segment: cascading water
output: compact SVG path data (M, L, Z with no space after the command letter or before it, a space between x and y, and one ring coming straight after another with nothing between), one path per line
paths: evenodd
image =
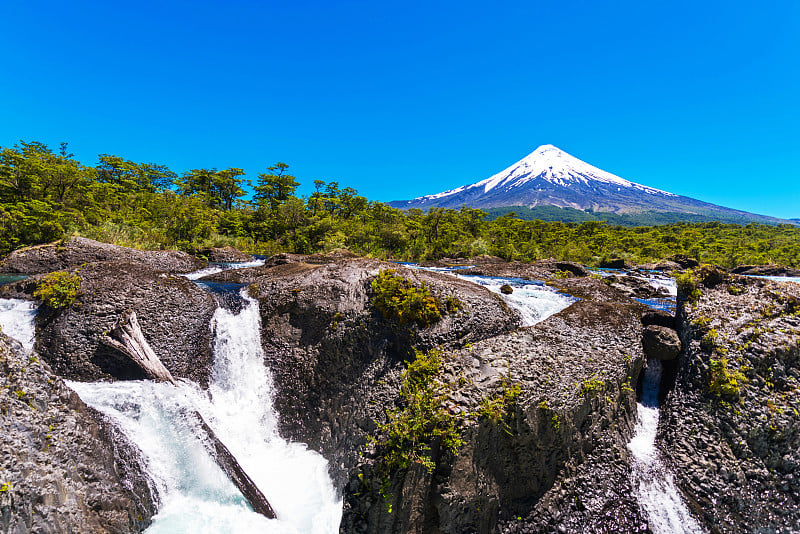
M497 294L505 301L507 305L520 313L523 327L531 326L564 309L577 300L577 298L559 291L539 281L510 277L496 277L476 275L462 275L458 272L466 267L424 267L411 263L401 263L409 267L450 274L484 287ZM503 294L500 288L504 285L510 285L514 291L510 294Z
M272 403L272 385L270 373L264 366L260 343L258 302L244 295L246 303L237 315L219 307L214 318L216 335L211 383L207 393L193 383L183 382L179 387L147 381L103 383L68 383L84 401L115 420L142 452L160 499L159 509L147 533L242 532L308 533L321 534L337 532L341 514L341 503L328 475L327 464L323 457L298 443L288 443L277 434L277 418ZM199 412L272 504L279 519L270 520L251 511L238 491L206 452L196 433L196 422L191 415L194 410Z
M236 263L210 263L207 267L184 275L188 280L198 280L199 278L231 269L239 269L264 265L265 260L261 259L257 259L250 262Z
M650 529L656 534L700 534L704 532L692 516L675 485L672 475L668 472L655 445L656 434L659 418L658 396L662 370L661 362L652 358L648 363L643 380L641 401L637 404L638 418L634 436L628 445L633 457L632 463L634 483L637 484L638 501L647 516Z
M485 287L491 291L501 296L508 306L518 311L522 317L521 327L531 326L564 309L578 299L548 286L542 282L526 280L518 278L490 277L485 276L459 275L464 279ZM504 285L510 285L514 291L510 294L503 294L500 288Z
M24 348L29 351L33 349L35 333L35 325L34 321L37 312L36 303L19 299L0 299L0 327L5 334L21 343Z

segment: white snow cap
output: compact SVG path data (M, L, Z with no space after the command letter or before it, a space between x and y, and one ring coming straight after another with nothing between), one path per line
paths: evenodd
M541 145L533 152L521 160L502 171L485 180L434 195L425 196L414 200L431 200L448 196L470 189L482 187L484 194L497 187L509 188L522 186L532 180L539 179L562 186L568 186L574 183L582 183L588 185L592 182L615 184L621 187L632 188L651 194L674 196L673 194L650 187L632 182L602 170L578 159L552 145Z

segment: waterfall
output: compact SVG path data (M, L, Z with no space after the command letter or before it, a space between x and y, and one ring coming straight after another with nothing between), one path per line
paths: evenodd
M277 429L278 417L273 408L273 387L269 370L264 366L260 338L258 301L243 295L246 303L238 314L219 308L214 317L215 332L214 361L208 392L184 380L179 387L147 381L132 381L108 383L68 383L84 401L116 421L143 453L148 473L155 483L160 502L148 534L211 532L256 532L329 534L338 531L342 504L331 482L324 458L301 443L289 443L280 437ZM250 510L244 499L211 458L197 437L192 410L199 412L272 504L279 519L270 520Z
M662 371L662 366L660 360L650 359L643 380L641 401L637 404L638 418L635 433L628 446L632 453L633 480L637 487L638 501L647 517L650 529L656 534L701 534L703 531L692 516L675 485L672 475L667 470L655 445L655 441L659 417L658 395Z
M24 348L29 351L33 349L35 334L35 317L37 312L37 308L34 302L18 299L0 299L0 327L5 334L21 343Z

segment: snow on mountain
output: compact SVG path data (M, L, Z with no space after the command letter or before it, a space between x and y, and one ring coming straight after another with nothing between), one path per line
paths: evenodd
M549 144L539 147L526 157L500 172L482 181L440 193L416 198L408 202L413 203L430 201L454 195L470 190L482 188L485 194L496 188L513 188L522 187L537 179L567 188L572 184L582 184L589 187L594 182L635 189L650 194L658 195L677 196L670 193L632 182L597 168Z
M633 182L602 170L576 158L552 145L543 145L521 160L489 178L437 194L422 196L412 200L392 201L389 205L403 209L440 207L458 209L463 206L482 209L512 207L532 208L550 206L587 211L623 214L649 212L662 212L688 215L693 220L721 220L731 222L753 221L771 223L788 223L789 221L730 209Z

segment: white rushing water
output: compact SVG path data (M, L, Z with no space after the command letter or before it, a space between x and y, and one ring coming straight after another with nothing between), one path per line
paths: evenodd
M465 275L459 277L485 287L491 291L501 296L508 306L519 312L523 319L520 325L524 327L531 326L564 309L579 299L559 291L540 282L536 282L515 278L492 277ZM510 295L501 293L501 287L506 284L512 287L513 291Z
M337 532L343 506L330 480L325 459L302 444L287 442L277 434L277 415L273 409L271 375L264 365L259 336L258 301L245 296L246 304L238 315L220 308L215 315L216 336L211 384L207 393L193 383L183 382L179 387L147 381L103 383L68 383L84 401L114 419L143 453L149 474L156 484L160 500L158 512L147 532L151 534L197 533L244 533L327 534ZM252 511L238 491L208 454L195 433L196 423L191 415L194 410L199 412L270 502L279 519L270 520Z
M702 534L703 531L693 517L674 483L673 477L667 470L655 445L655 440L659 417L658 396L662 370L661 362L652 358L648 363L643 382L641 401L637 404L638 418L634 436L628 445L633 455L633 479L637 485L638 501L646 514L650 528L654 534Z
M26 350L30 351L33 349L35 334L35 317L37 312L37 308L34 302L18 299L0 299L0 328L5 334L21 343Z
M401 263L408 267L450 274L484 287L497 294L504 300L509 307L519 312L522 318L521 327L531 326L564 309L579 299L564 293L541 282L510 277L495 277L476 275L462 275L458 272L466 267L424 267L411 263ZM500 288L504 285L510 285L514 291L510 294L503 294Z
M221 272L226 270L253 267L264 265L265 261L264 259L258 259L250 262L234 263L211 263L205 268L183 275L190 280L197 280L202 277Z

